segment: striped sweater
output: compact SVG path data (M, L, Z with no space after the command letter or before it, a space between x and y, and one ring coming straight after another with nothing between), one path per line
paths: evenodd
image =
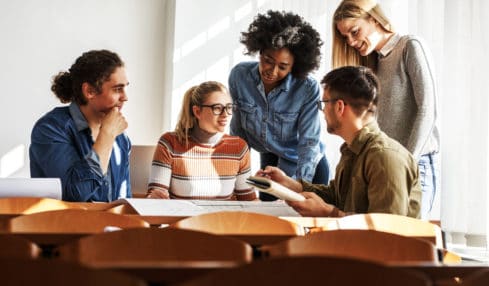
M171 199L210 199L227 200L231 199L244 200L251 200L256 199L256 193L245 182L251 171L250 166L250 153L247 143L239 137L225 134L218 143L212 146L200 144L189 138L188 148L179 143L174 132L168 132L162 135L157 145L153 159L149 181L148 189L164 189L169 191Z

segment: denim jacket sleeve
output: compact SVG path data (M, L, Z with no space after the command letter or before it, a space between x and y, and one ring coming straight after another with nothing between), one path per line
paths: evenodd
M37 123L32 132L30 149L31 169L31 177L57 177L61 179L63 191L62 196L63 200L74 201L109 201L108 190L110 183L107 177L103 175L100 166L96 164L97 158L90 146L84 141L74 126L64 125L58 124L51 122L42 121Z
M243 139L247 142L249 142L248 137L247 139L246 133L241 126L240 121L241 123L241 115L239 110L235 110L237 111L233 112L233 117L231 118L230 129L230 134L241 137ZM237 100L236 96L237 92L236 90L236 86L235 86L237 81L234 79L233 74L231 74L228 82L230 95L231 95L234 104L237 104Z
M317 163L318 163L322 156L320 144L321 128L319 110L317 107L317 102L320 97L320 92L319 85L316 80L310 80L304 95L307 99L305 100L299 116L298 125L298 131L299 141L297 150L298 154L298 160L296 174L297 179L302 179L311 182L314 176Z

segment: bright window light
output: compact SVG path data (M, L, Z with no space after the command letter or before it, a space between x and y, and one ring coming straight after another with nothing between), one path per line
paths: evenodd
M5 178L11 175L22 168L24 166L25 158L25 146L22 144L12 149L1 157L0 162L0 178Z

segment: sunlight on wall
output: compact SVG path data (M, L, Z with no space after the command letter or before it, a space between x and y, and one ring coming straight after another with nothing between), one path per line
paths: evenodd
M219 34L230 28L230 23L231 21L229 16L227 17L226 17L214 24L208 29L208 40L209 40L213 38Z
M173 57L173 63L176 63L180 61L181 57L181 48L177 47L175 47Z
M181 85L174 89L172 93L172 98L176 100L172 100L172 109L173 115L172 115L170 128L173 130L177 122L179 113L180 113L183 97L185 92L191 87L195 85L204 81L205 81L205 71L203 71L197 74L189 80L185 82Z
M234 14L234 18L235 22L239 22L242 19L248 15L252 12L252 4L253 3L249 2L237 9L236 10Z
M265 4L271 0L258 0L257 3L257 7L261 7Z
M182 47L182 57L184 57L205 44L207 40L207 37L206 32L202 32L192 39L185 43Z
M241 62L245 61L249 61L253 60L253 58L247 55L243 55L245 50L244 46L240 46L233 51L233 66L234 66Z
M25 149L26 149L25 145L21 144L14 148L9 151L2 156L0 160L0 178L5 178L13 174L17 171L24 167L25 157Z
M229 58L228 56L224 56L211 65L210 67L206 69L206 78L211 78L214 80L219 81L226 85L227 85L228 74L229 66Z

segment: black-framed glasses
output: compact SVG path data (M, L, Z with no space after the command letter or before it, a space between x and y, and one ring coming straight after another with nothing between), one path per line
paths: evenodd
M224 105L220 104L204 105L200 105L200 107L207 107L211 108L214 115L221 115L225 112L224 111L229 115L232 115L234 110L236 109L236 105L231 103Z
M317 101L317 105L319 110L324 110L325 106L326 108L327 103L332 102L334 102L338 100L339 99L328 99L326 100L319 100Z

